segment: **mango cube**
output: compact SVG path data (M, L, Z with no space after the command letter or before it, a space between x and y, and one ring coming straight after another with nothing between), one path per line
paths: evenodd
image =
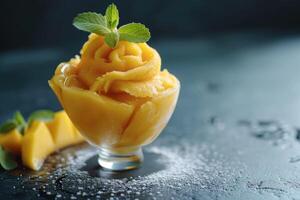
M0 145L6 150L16 155L20 155L21 151L22 137L23 137L20 132L16 129L14 129L7 133L1 134L0 135Z
M56 113L55 114L54 119L46 124L52 136L55 146L56 149L60 149L66 147L70 145L73 145L84 141L83 137L78 133L71 121L67 115L64 111L60 111Z
M31 125L27 130L24 136L22 144L22 160L24 165L34 170L39 170L42 166L46 157L55 151L55 145L52 136L45 123L40 121L34 121Z

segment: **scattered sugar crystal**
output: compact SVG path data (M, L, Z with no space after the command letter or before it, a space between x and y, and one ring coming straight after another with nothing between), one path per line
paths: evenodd
M82 196L87 196L87 194L88 193L84 192L83 191Z
M226 167L222 161L223 157L218 152L214 151L214 147L203 145L194 145L182 142L176 146L164 145L153 145L145 149L146 154L155 155L155 162L163 167L146 174L122 178L113 179L102 177L97 177L89 175L86 171L80 169L86 165L85 161L92 157L97 153L94 148L88 147L83 148L74 153L68 154L63 151L61 153L65 158L65 164L60 168L56 168L51 174L38 176L34 179L37 181L48 180L47 191L51 191L55 196L56 186L68 193L63 198L70 199L75 199L90 196L92 199L97 198L123 199L127 197L131 199L138 197L142 199L149 197L149 199L160 199L165 196L169 199L173 196L177 199L183 199L188 194L192 194L198 191L191 188L204 188L212 191L221 184L225 188L230 184L230 178L235 172L230 171L230 168ZM49 158L60 162L61 158L54 156ZM45 189L45 183L42 187Z

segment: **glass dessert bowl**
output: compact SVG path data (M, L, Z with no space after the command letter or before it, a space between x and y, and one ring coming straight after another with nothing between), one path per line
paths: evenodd
M140 165L143 159L141 147L150 143L158 136L167 124L175 108L180 90L180 84L176 77L171 74L166 70L161 71L161 60L157 51L149 46L145 43L135 43L124 41L120 41L115 48L110 48L104 41L104 37L91 33L88 40L83 46L80 55L65 63L61 63L57 68L49 84L63 107L75 126L89 143L99 148L99 157L98 162L102 167L113 170L124 170L136 168Z

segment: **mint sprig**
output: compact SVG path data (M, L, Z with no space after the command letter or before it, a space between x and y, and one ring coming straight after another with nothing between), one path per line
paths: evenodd
M15 161L13 156L9 152L5 151L1 145L0 146L0 165L3 169L7 170L11 170L16 168L17 166L17 162Z
M3 123L0 126L0 134L5 134L15 129L18 129L22 135L24 135L25 129L28 127L26 126L30 126L32 122L36 120L43 121L49 121L53 119L54 117L54 112L50 110L38 110L34 112L29 115L27 122L19 110L14 113L12 118L7 120Z
M131 23L121 26L118 30L119 18L119 12L115 4L112 4L107 7L104 17L101 13L87 12L79 14L75 17L73 21L73 25L80 30L93 33L104 36L105 42L109 47L114 48L118 43L121 40L137 43L147 42L151 36L149 29L144 25L140 23Z
M12 130L16 128L17 126L17 124L15 120L9 119L11 120L8 120L1 124L0 128L0 132L1 134L10 132Z
M108 27L111 29L113 29L117 27L119 23L119 13L117 8L115 4L112 4L108 6L106 10L105 15L107 22Z
M119 33L117 32L110 32L112 33L108 33L105 37L105 41L107 45L108 43L108 46L113 47L115 47L117 44L119 40Z
M38 110L34 112L30 114L30 115L28 119L28 125L30 126L32 122L37 120L40 121L46 121L44 122L51 121L54 117L54 112L50 110Z
M149 29L146 28L143 24L139 23L132 23L121 26L119 29L120 39L120 40L124 40L133 42L138 43L144 42L144 38L150 38L150 34Z
M85 12L87 13L82 13L75 17L74 20L73 25L80 30L86 31L94 33L101 35L104 35L110 33L110 31L108 27L106 18L102 15L94 12Z
M24 134L25 128L26 130L27 125L26 121L20 111L16 111L14 114L13 118L17 124L17 126L18 130L22 133L20 134Z
M9 119L0 125L0 133L3 134L7 133L11 131L16 128L23 134L25 129L27 125L25 120L22 114L18 111L16 111L11 119Z

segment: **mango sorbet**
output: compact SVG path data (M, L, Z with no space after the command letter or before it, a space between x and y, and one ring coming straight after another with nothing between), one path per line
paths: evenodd
M120 41L115 48L109 47L104 41L103 36L97 35L92 33L82 48L80 54L68 62L59 64L52 79L49 83L63 107L76 127L85 138L92 144L105 149L115 152L128 152L139 148L140 146L148 144L156 138L166 125L170 118L175 108L179 93L180 88L180 84L176 77L165 70L161 71L161 59L157 51L149 46L145 43L134 43L126 41Z

